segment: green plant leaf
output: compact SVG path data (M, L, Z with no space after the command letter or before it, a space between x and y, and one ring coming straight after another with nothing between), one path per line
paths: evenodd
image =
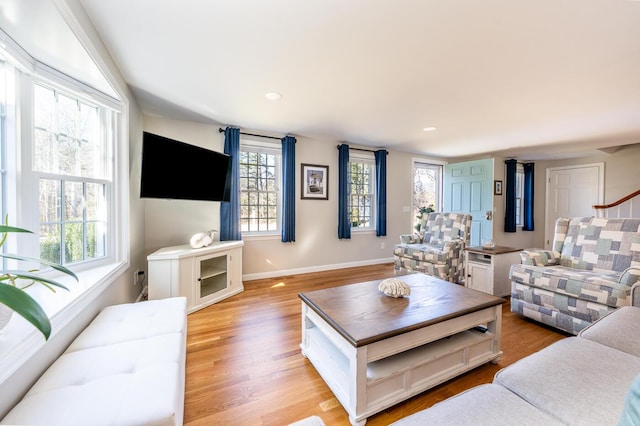
M21 233L29 233L33 234L33 232L29 230L21 228L9 226L7 225L0 225L0 233L6 233L10 232Z
M5 305L24 318L37 328L44 336L47 341L51 333L51 324L46 314L33 298L23 291L10 285L0 284L0 303Z
M15 270L5 270L7 271L2 271L2 275L0 275L0 282L5 282L10 280L9 276L19 278L31 280L43 284L43 285L48 284L65 290L69 290L66 286L54 280L47 278L41 276L27 271Z
M78 277L74 272L63 266L55 263L40 259L23 256L15 254L0 253L0 257L22 261L36 262L42 265L48 266L54 269L64 273L72 277L78 282Z

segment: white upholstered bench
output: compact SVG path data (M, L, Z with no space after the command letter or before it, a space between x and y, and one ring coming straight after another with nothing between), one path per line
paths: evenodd
M166 299L110 306L102 310L98 315L47 370L22 399L0 423L20 425L183 425L187 320L185 298Z

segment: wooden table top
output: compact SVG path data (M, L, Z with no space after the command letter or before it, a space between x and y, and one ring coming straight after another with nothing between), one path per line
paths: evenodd
M466 251L483 254L487 254L494 255L507 253L518 252L523 250L518 248L503 246L495 246L492 248L487 248L480 246L473 246L471 247L466 247L465 250Z
M411 295L400 298L388 297L378 290L378 285L382 280L372 281L300 293L299 297L313 310L355 347L359 347L486 308L504 303L505 299L447 282L434 277L422 274L410 274L396 277L411 286Z

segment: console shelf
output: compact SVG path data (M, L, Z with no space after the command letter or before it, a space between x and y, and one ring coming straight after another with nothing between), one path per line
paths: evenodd
M189 313L198 310L243 291L242 274L242 241L227 241L223 242L215 242L206 247L194 249L187 245L176 246L163 248L148 256L149 278L149 299L160 299L170 297L183 296L187 297L187 308Z

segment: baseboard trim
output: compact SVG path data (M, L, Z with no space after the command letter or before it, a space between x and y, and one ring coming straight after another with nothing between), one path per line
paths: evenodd
M271 278L299 274L318 272L340 269L380 264L393 262L393 257L389 258L377 259L370 260L323 265L292 269L272 271L260 273L249 274L243 275L243 281Z

